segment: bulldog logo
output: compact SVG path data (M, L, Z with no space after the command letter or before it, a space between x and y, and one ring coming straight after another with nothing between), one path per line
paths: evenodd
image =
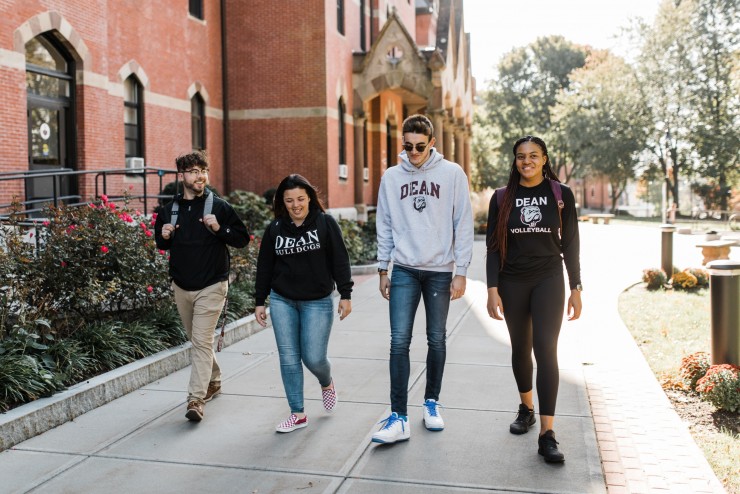
M521 208L520 219L522 223L527 225L531 227L535 227L542 219L542 214L538 206L526 206Z
M414 209L421 213L425 208L426 207L426 203L425 196L418 196L414 197L414 204L413 202Z

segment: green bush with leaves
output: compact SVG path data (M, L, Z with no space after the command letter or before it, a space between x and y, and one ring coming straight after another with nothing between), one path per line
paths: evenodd
M697 382L696 389L704 400L708 401L718 408L734 412L740 412L740 367L730 364L711 365L704 377Z
M255 193L241 190L237 190L228 195L227 200L245 224L249 232L261 236L267 224L273 217L272 210L263 197Z
M665 272L661 269L644 269L643 274L642 281L646 283L649 290L656 290L664 287L668 280Z
M377 253L377 245L375 223L375 218L373 215L367 222L361 223L353 220L339 219L338 223L342 232L343 239L349 255L351 265L371 263L375 261Z

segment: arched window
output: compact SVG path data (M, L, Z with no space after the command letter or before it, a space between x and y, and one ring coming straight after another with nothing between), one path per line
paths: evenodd
M29 170L39 170L50 171L62 168L76 169L75 136L75 67L74 60L58 38L58 32L49 32L35 37L25 44L27 99ZM51 177L29 180L26 200L39 205L41 200L54 197L72 200L76 198L77 184L71 177L65 177L59 180L55 191Z
M340 96L338 103L338 111L339 115L338 124L338 138L339 160L339 164L346 164L346 143L345 118L345 113L346 109L342 98Z
M191 119L192 141L192 146L193 150L202 150L206 149L206 135L205 102L198 92L191 98Z
M143 114L144 110L143 105L143 86L135 75L130 75L124 82L124 116L125 138L125 157L129 158L137 157L144 158L143 145Z

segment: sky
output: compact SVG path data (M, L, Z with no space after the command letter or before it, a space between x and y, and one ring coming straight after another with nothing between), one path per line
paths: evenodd
M627 51L624 43L615 38L621 28L629 25L631 19L640 17L652 24L661 0L464 0L464 13L465 31L471 35L471 66L478 90L488 87L487 81L495 77L495 68L502 56L513 48L528 45L539 37L555 34L563 36L574 43L591 45L596 48L608 48L621 55L625 55Z

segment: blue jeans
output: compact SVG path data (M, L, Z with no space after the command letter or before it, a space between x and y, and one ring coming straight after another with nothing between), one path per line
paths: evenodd
M318 380L321 386L325 387L331 385L331 364L327 357L328 343L334 317L333 299L331 295L320 299L305 301L287 299L271 290L270 297L270 313L279 354L281 374L288 402L292 413L304 411L303 387L304 383L302 362Z
M426 316L427 358L425 399L439 399L446 357L446 323L450 301L450 288L452 273L420 270L396 265L392 272L389 309L391 329L390 369L391 391L390 395L392 411L402 415L407 415L408 388L410 369L409 353L415 316L421 298L423 295Z

